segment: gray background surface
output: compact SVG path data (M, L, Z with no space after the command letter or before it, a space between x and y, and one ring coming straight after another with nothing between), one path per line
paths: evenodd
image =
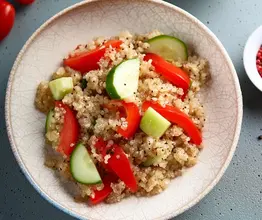
M212 30L222 42L232 59L237 70L243 94L244 104L244 115L241 136L235 156L224 176L215 188L197 205L174 220L192 220L201 219L205 220L226 219L226 220L235 219L247 220L252 219L262 219L262 175L261 171L262 163L262 141L257 141L257 136L262 134L262 94L251 84L244 71L242 61L243 48L246 41L251 32L262 23L262 0L169 0L173 3L189 12L198 18ZM22 174L12 154L5 129L4 110L4 104L6 85L11 67L18 53L31 34L46 20L61 10L81 0L36 0L36 3L28 7L21 7L16 4L17 12L16 22L11 34L8 38L0 43L0 220L33 220L37 219L68 220L74 219L53 207L37 193Z

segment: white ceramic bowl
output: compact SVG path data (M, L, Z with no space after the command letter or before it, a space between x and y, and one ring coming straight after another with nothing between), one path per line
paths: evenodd
M239 83L235 70L229 57L222 45L212 32L194 17L181 9L162 1L150 0L105 0L101 1L84 1L61 12L49 20L37 30L22 49L13 67L9 80L6 98L6 118L8 133L13 152L19 164L26 176L39 193L54 205L69 214L82 219L106 219L110 220L125 219L168 219L181 213L200 201L218 182L228 166L237 145L242 121L242 98ZM78 44L87 42L96 36L110 36L118 34L121 30L129 30L138 33L145 33L153 29L158 29L167 34L172 34L183 39L187 44L192 46L199 55L209 60L212 77L210 84L203 92L202 96L207 117L207 121L204 131L204 148L200 155L199 162L196 166L186 171L183 176L172 181L167 190L159 195L149 198L142 198L130 197L117 204L101 204L94 207L89 207L85 204L75 203L72 197L62 185L52 170L45 167L43 151L44 141L43 133L45 116L34 108L34 99L37 85L40 81L48 79L61 63L62 58Z
M261 91L262 91L262 79L257 70L256 63L256 56L259 49L262 44L262 26L261 26L255 30L249 37L245 46L243 57L244 66L247 74L252 83Z

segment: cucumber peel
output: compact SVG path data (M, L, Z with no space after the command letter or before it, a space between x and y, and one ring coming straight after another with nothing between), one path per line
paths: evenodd
M90 185L102 183L102 181L98 171L96 167L85 146L81 143L79 143L74 150L71 155L70 162L70 167L71 173L74 179L78 182L84 184L90 184Z
M52 108L48 113L46 118L45 129L46 134L48 132L52 122L54 115L54 111Z
M109 96L113 99L124 99L133 96L136 91L137 93L139 76L140 61L137 57L133 59L126 60L111 69L107 76L106 81L106 90Z
M147 43L149 43L150 47L148 48L146 52L149 53L154 53L164 58L165 60L170 61L174 61L178 60L185 61L188 59L188 52L187 45L181 40L175 37L167 35L160 35L155 37L148 40Z

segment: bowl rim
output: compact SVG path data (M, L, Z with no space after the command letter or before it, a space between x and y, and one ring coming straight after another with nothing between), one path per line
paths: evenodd
M241 127L243 114L243 106L242 95L239 82L236 71L232 62L226 50L220 41L211 30L206 27L202 22L188 12L170 3L159 0L146 0L148 2L156 3L163 7L167 7L175 11L184 15L189 18L192 22L200 26L215 43L220 51L223 55L226 60L233 77L235 89L237 100L237 117L234 137L232 141L232 145L223 165L214 179L202 192L185 205L178 209L168 213L156 219L168 219L176 216L182 213L192 207L205 197L214 187L222 177L228 167L236 149L240 134ZM97 2L100 0L86 0L68 7L62 10L50 18L39 27L31 36L26 42L18 54L18 55L11 70L7 85L6 91L5 102L5 118L8 138L14 155L19 166L23 173L31 184L39 194L54 206L60 210L76 218L85 220L87 217L82 216L74 211L70 210L52 198L46 193L42 190L41 186L37 185L34 179L26 168L15 144L14 138L12 133L12 129L10 117L10 111L12 86L15 74L25 52L29 47L36 37L46 28L53 22L62 16L70 12L83 6L87 5L92 2ZM145 0L135 0L138 1L145 1Z
M255 87L261 91L262 91L262 80L257 70L256 65L256 56L260 46L262 45L262 38L261 40L262 32L262 25L258 27L251 33L246 42L243 53L243 60L245 71L248 77ZM251 51L256 53L250 55L250 49Z

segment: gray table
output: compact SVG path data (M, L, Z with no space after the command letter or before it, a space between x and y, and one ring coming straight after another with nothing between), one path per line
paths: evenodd
M222 179L209 195L204 198L200 203L185 213L176 218L176 220L190 220L203 219L207 220L224 219L244 219L262 219L262 173L260 167L262 167L262 149L261 142L257 141L257 136L262 134L262 95L251 83L245 74L242 62L242 54L244 45L250 33L262 23L262 7L261 0L169 0L173 3L193 14L209 27L218 37L222 42L229 53L237 70L243 92L244 104L244 114L242 130L239 144L235 155L227 171ZM44 21L63 9L81 0L37 0L34 5L27 7L20 7L16 4L17 12L16 22L12 32L6 40L0 43L0 220L32 220L39 219L69 220L73 218L65 214L53 207L38 194L24 177L19 168L12 154L5 129L4 112L4 102L6 85L11 67L18 53L28 38Z

